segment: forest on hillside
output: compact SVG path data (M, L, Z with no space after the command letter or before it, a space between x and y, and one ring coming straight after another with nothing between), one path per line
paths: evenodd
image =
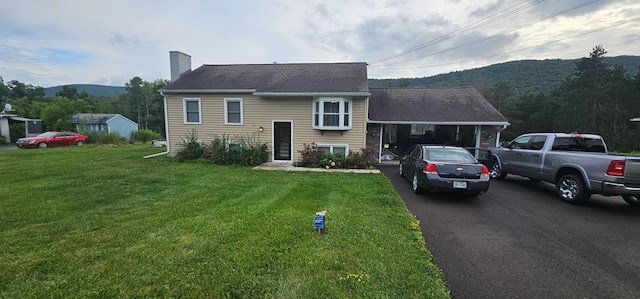
M428 77L391 79L369 79L369 87L432 87L455 86L474 86L483 88L494 85L499 82L504 82L511 86L516 95L536 94L541 93L547 94L558 88L566 78L573 75L576 65L581 59L566 60L558 59L548 59L544 60L524 60L501 63L479 68L452 72ZM640 56L618 56L616 57L604 57L604 63L613 66L621 66L626 72L634 74L640 70Z

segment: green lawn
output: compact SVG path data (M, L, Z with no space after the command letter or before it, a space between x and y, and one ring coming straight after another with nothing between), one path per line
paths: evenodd
M430 254L424 247L417 223L383 174L318 173L253 170L247 167L225 167L200 163L177 163L167 157L141 158L161 150L139 145L114 148L80 147L0 151L0 298L95 298L118 297L251 298L449 298L449 292L444 285L441 272L432 264ZM326 235L318 235L313 226L313 215L320 210L328 210Z

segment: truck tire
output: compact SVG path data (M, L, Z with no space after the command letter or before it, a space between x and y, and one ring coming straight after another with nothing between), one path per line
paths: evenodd
M494 159L494 162L490 170L489 174L491 179L496 179L500 180L505 178L507 174L507 173L502 171L500 166L496 159Z
M558 181L556 185L558 193L562 200L569 203L576 204L582 204L588 201L591 195L590 191L586 187L581 176L573 174L566 174L561 177Z
M624 201L632 207L635 208L640 208L640 199L638 196L632 195L623 195L622 197Z

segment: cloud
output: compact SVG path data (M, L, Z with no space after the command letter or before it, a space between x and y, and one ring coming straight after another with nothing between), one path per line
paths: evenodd
M514 59L539 58L576 58L586 55L595 44L603 44L609 53L639 55L640 50L634 42L640 39L638 21L616 26L619 22L636 19L640 12L640 3L631 0L594 2L590 0L544 1L522 10L473 29L466 27L481 19L524 2L517 0L493 0L461 1L457 0L347 1L330 0L322 1L255 0L221 1L193 0L187 4L174 1L117 1L31 0L0 4L0 74L6 79L44 86L78 83L96 83L122 85L135 75L149 81L169 77L168 51L179 50L192 55L193 68L203 64L294 62L319 62L362 61L371 62L370 75L378 77L426 76ZM422 48L384 62L397 63L394 68L376 68L376 61L416 47ZM580 5L586 6L548 20L542 19ZM608 29L573 38L568 38L588 31L612 26Z

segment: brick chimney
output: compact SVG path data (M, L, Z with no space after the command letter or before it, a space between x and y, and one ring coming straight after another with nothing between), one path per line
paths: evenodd
M191 70L191 56L187 54L183 53L179 51L169 51L170 57L171 81L172 82L179 78L184 72Z

